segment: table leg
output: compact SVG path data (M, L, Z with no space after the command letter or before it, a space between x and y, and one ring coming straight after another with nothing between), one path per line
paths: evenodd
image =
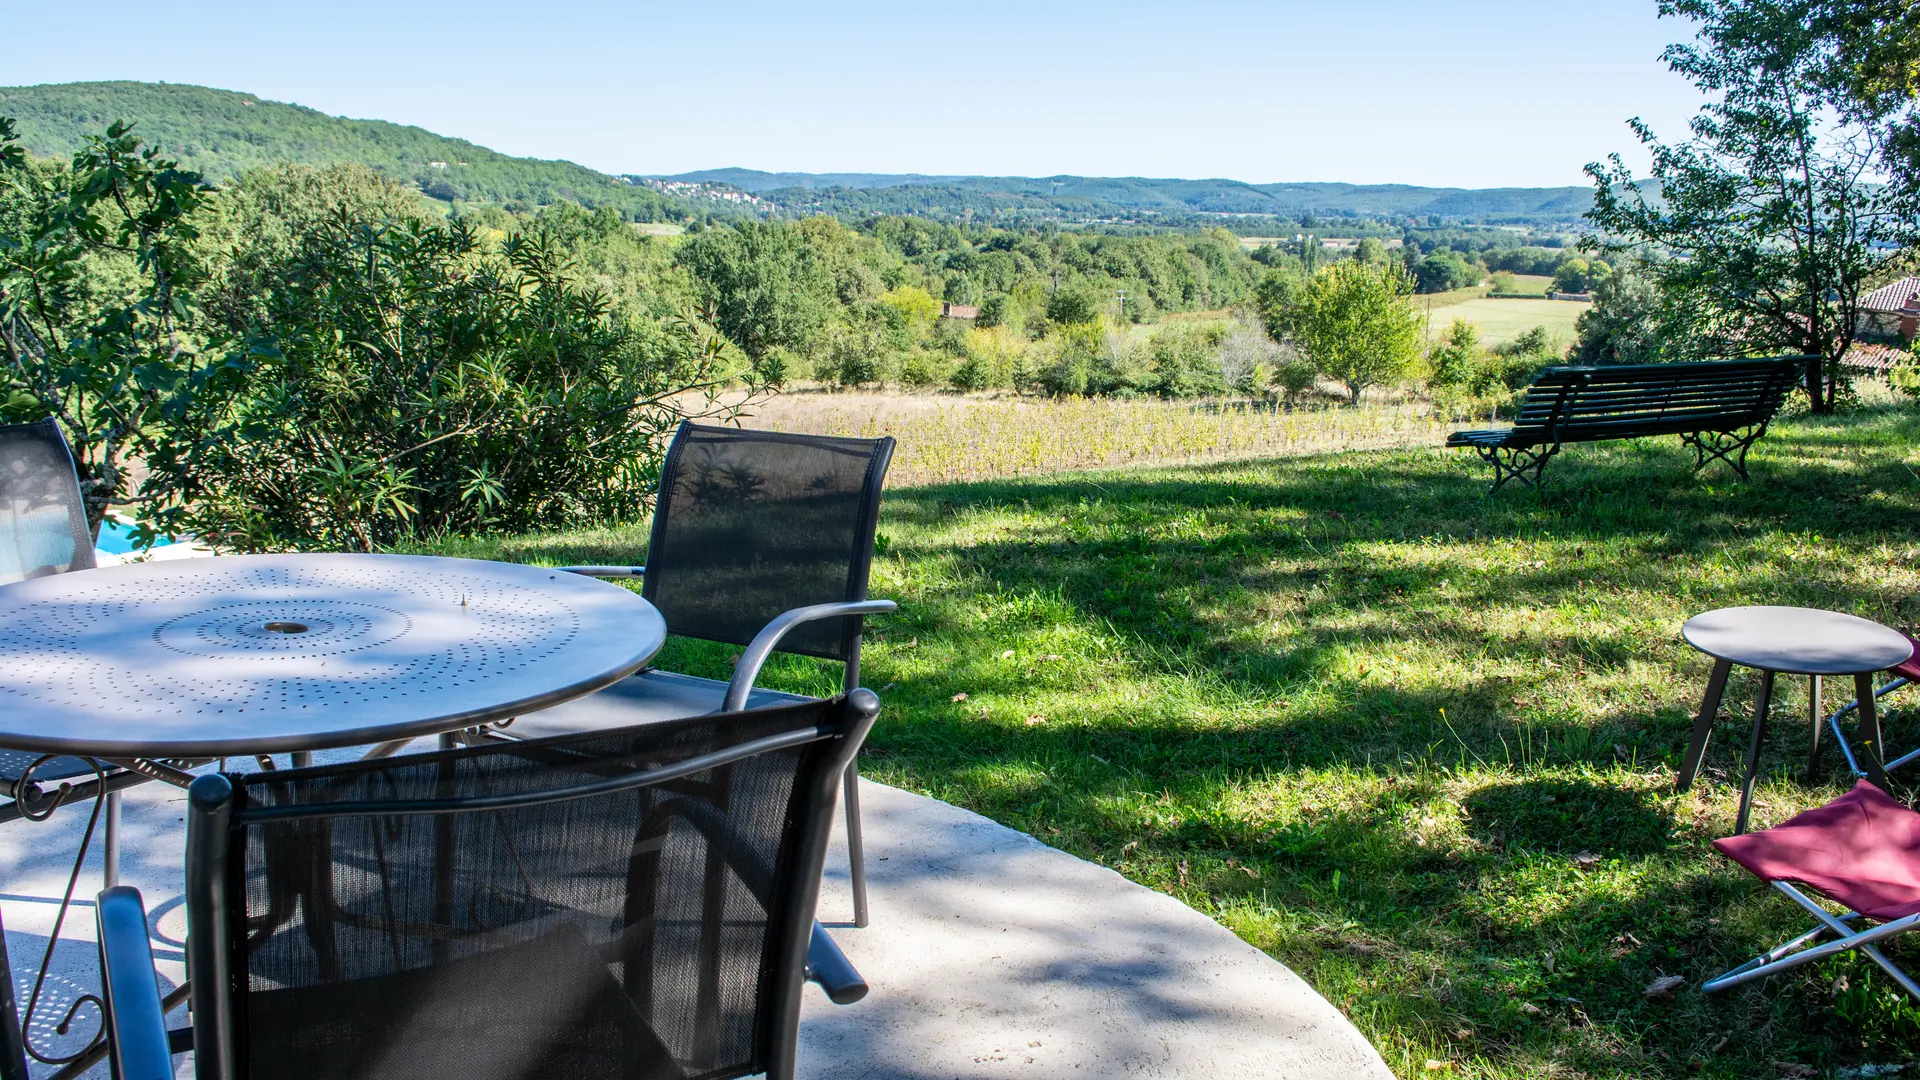
M1699 772L1715 719L1720 706L1731 667L1731 661L1715 660L1703 703L1697 717L1676 784L1676 791L1685 792L1690 789Z
M1805 778L1809 783L1817 780L1819 774L1822 733L1824 725L1822 683L1821 675L1809 676L1809 699L1810 743L1809 758Z
M1759 755L1771 702L1775 672L1762 670L1761 682L1754 709L1753 725L1735 828L1736 835L1746 832L1752 794L1757 777Z
M1861 742L1865 750L1864 762L1868 781L1884 789L1887 783L1883 762L1884 750L1874 690L1872 671L1854 675L1856 698L1858 705L1858 729L1862 736Z

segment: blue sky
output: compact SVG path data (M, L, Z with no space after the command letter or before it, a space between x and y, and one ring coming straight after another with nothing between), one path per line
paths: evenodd
M1580 184L1582 164L1634 143L1624 121L1638 115L1678 137L1699 98L1657 59L1663 46L1688 34L1684 24L1655 18L1655 0L1458 0L1451 4L1369 0L1281 2L876 4L494 2L148 3L95 0L82 9L38 0L0 0L0 85L124 78L201 84L246 91L340 115L406 122L519 155L570 159L605 171L662 173L734 165L771 170L1228 177L1256 182L1339 181L1484 187Z

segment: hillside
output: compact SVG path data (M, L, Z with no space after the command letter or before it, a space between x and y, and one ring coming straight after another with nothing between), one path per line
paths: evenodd
M1409 217L1436 216L1466 222L1559 222L1575 220L1591 206L1591 189L1582 187L1474 189L1328 183L1250 183L1225 179L1184 180L1163 178L1058 176L1038 178L845 173L841 174L772 173L731 167L651 178L671 182L729 185L790 209L886 212L1035 212L1049 209L1066 216L1094 213L1138 215L1225 215Z
M536 206L569 199L590 207L611 206L637 222L686 218L682 203L666 195L571 163L511 157L465 141L390 122L333 117L302 106L267 101L251 94L195 86L133 82L95 82L0 88L0 114L16 117L25 148L42 157L66 157L116 119L133 120L145 139L217 182L258 167L288 162L319 165L358 161L441 200Z

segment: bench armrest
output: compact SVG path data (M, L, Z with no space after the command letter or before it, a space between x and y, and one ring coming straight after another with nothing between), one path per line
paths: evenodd
M859 1001L867 995L869 986L822 926L816 921L812 927L805 978L820 985L835 1005L846 1005Z
M646 568L641 566L581 565L558 567L559 571L592 577L609 578L643 576Z
M761 668L784 636L796 627L805 623L846 616L886 613L897 610L898 605L892 600L867 600L812 605L787 611L771 620L749 644L740 659L730 682L720 712L731 712L743 709Z
M173 1080L171 1049L158 987L142 895L133 887L117 886L98 893L96 915L102 967L105 1022L113 1064L113 1075L119 1080Z

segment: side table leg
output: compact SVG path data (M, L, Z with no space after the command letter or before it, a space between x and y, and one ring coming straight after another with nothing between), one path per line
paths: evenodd
M1703 703L1695 721L1694 727L1676 783L1676 792L1687 792L1698 775L1714 722L1720 706L1732 664L1725 660L1715 660Z
M1885 790L1887 782L1883 761L1885 756L1875 696L1872 671L1854 675L1856 699L1858 703L1858 726L1865 752L1863 757L1868 781Z
M1754 708L1753 728L1747 757L1740 801L1736 820L1735 834L1746 833L1752 794L1756 782L1760 749L1771 704L1775 673L1771 671L1762 671L1760 687Z
M1814 675L1809 677L1809 697L1810 747L1808 764L1805 778L1808 783L1817 780L1820 768L1820 756L1822 732L1824 726L1822 680L1821 676Z

